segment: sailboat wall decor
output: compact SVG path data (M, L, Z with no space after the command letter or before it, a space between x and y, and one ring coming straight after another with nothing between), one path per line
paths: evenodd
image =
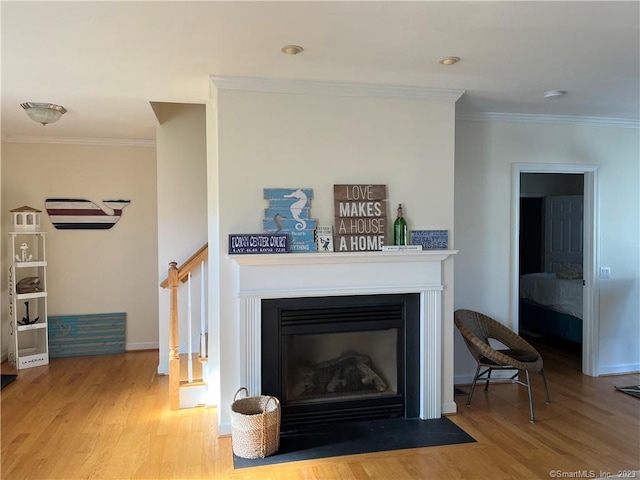
M100 207L91 201L83 199L73 199L51 198L45 200L45 207L51 221L55 228L64 230L75 229L109 229L115 225L122 215L122 210L130 204L130 200L103 200L104 205L113 210L112 214L106 212Z

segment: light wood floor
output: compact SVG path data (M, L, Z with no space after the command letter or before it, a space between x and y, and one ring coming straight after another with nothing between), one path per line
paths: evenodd
M579 372L579 359L543 351L552 403L545 406L540 379L536 376L534 383L538 422L530 425L526 391L516 385L492 385L488 394L479 389L470 408L465 407L466 396L456 396L459 413L449 417L476 439L478 443L349 456L237 470L233 469L230 437L218 438L216 430L216 408L203 408L171 412L168 408L167 377L156 377L157 351L116 355L52 360L50 365L19 371L19 379L1 392L1 479L157 479L170 478L189 479L479 479L594 478L605 472L640 469L640 400L613 390L615 385L640 385L640 375L611 376L596 378L582 376ZM12 373L3 363L3 373Z

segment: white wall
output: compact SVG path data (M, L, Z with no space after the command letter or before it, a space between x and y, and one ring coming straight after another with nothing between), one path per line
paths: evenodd
M265 201L262 197L264 187L307 187L315 190L310 212L320 223L334 224L333 184L346 183L387 184L392 218L395 204L403 203L410 229L448 229L453 247L453 214L455 105L453 100L442 100L344 97L327 95L266 93L251 91L218 90L215 108L218 125L217 132L208 132L208 140L216 144L209 157L209 169L216 169L219 183L218 197L209 199L211 223L219 215L220 268L219 349L221 398L219 414L220 432L229 431L229 407L234 392L240 387L237 276L237 266L227 255L227 237L229 233L261 232ZM443 330L443 401L453 403L452 324L446 321ZM450 287L444 293L443 313L445 320L452 317L453 293ZM453 285L453 260L446 260L444 284Z
M157 244L158 248L157 263L157 280L154 284L159 291L158 305L159 317L159 373L168 374L169 344L169 290L157 287L167 276L169 262L176 261L179 266L207 242L207 208L206 133L205 106L196 104L153 103L152 105L160 124L157 129L156 139L157 151ZM187 288L180 288L178 296L180 324L180 352L186 352L187 336L186 328ZM193 318L199 319L199 291L200 273L194 271L192 297L194 307ZM194 347L197 352L198 328L193 330Z
M511 258L512 163L550 163L599 165L599 188L600 206L599 263L594 267L607 266L611 267L611 279L599 282L599 341L599 373L616 373L640 370L640 258L639 254L640 236L640 170L639 131L635 129L589 126L516 124L493 122L461 122L456 127L455 208L456 247L460 250L455 263L455 307L479 310L509 325ZM475 365L456 331L456 378L460 381L471 378Z
M145 147L2 143L2 208L3 266L7 265L9 244L5 237L11 226L10 210L26 204L41 210L42 230L46 232L47 260L48 313L52 315L127 312L126 349L157 348L158 342L156 267L157 262L156 183L155 148ZM88 199L101 206L104 199L129 199L132 203L125 208L119 221L110 230L55 230L47 216L44 203L48 197ZM7 288L6 269L2 268L2 293L6 296ZM2 309L3 334L7 331L8 314ZM6 335L3 335L2 352L6 352Z

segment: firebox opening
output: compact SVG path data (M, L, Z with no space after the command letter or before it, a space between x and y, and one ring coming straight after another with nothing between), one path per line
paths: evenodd
M332 399L365 398L380 395L394 395L398 394L397 339L397 329L387 329L374 331L288 336L285 343L285 353L286 363L284 372L287 376L284 383L286 387L285 398L288 403L301 402L324 401Z
M419 294L381 295L279 299L262 301L262 393L276 396L281 400L283 428L312 423L398 416L411 418L418 416L419 361Z

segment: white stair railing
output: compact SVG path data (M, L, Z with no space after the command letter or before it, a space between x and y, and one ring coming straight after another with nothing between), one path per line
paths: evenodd
M208 360L207 362L208 354L207 336L206 307L206 277L207 272L205 268L205 262L202 262L200 270L201 272L200 279L201 277L201 293L200 298L201 302L200 309L201 314L200 317L200 354L199 358L202 368L203 379L207 378L208 368Z
M191 273L188 273L187 280L187 301L188 305L187 324L187 334L188 338L187 349L187 370L188 368L187 381L189 383L193 383L193 363L192 356L193 352L192 341L192 325L193 321L192 314L192 305L191 286L191 282L192 278Z

